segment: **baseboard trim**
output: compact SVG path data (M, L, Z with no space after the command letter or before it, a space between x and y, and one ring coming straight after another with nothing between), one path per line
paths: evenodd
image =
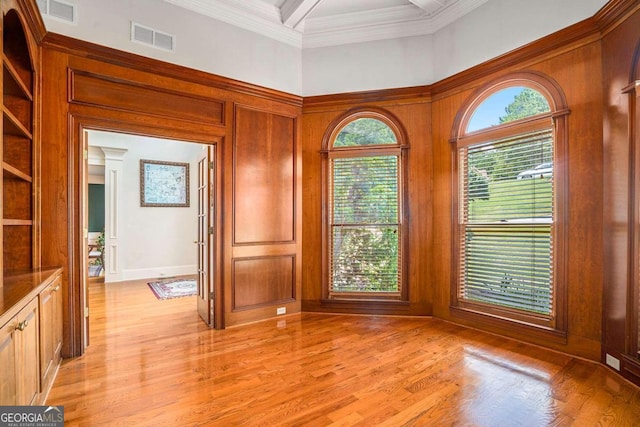
M123 270L121 281L135 280L151 278L168 278L176 276L193 275L197 274L197 265L182 265L180 266L163 266L141 269L131 269Z

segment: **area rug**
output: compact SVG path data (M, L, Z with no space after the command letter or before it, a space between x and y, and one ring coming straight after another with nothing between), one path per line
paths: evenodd
M154 282L148 282L150 289L159 300L163 300L181 297L192 296L197 294L197 290L196 279L175 279L171 280L165 280Z

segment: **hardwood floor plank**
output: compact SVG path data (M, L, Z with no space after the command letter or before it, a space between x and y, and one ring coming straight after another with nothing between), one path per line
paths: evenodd
M336 315L304 313L221 331L210 330L197 316L195 297L158 301L143 281L110 284L93 283L89 290L91 314L91 345L82 357L64 361L46 403L65 406L66 426L132 425L167 426L215 426L248 425L324 426L423 425L533 426L640 425L640 390L599 365L431 318L414 318Z

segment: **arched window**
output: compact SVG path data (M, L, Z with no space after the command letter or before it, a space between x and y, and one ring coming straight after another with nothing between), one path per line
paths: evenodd
M377 110L352 112L331 126L325 138L324 233L324 297L328 299L355 299L359 298L376 299L404 299L407 291L402 278L404 274L403 189L403 137L399 127L389 115Z
M476 313L562 331L565 326L565 308L563 264L563 219L564 177L563 162L566 143L565 120L568 112L561 92L551 81L537 74L522 73L486 86L472 97L458 117L454 127L453 154L456 167L455 199L456 213L454 251L457 269L452 290L453 306L468 313Z

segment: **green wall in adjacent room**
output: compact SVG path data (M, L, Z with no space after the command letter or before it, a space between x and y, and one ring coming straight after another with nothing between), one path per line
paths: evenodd
M105 213L105 195L104 184L89 184L89 192L88 196L89 202L88 210L89 222L89 232L100 232L104 231Z

